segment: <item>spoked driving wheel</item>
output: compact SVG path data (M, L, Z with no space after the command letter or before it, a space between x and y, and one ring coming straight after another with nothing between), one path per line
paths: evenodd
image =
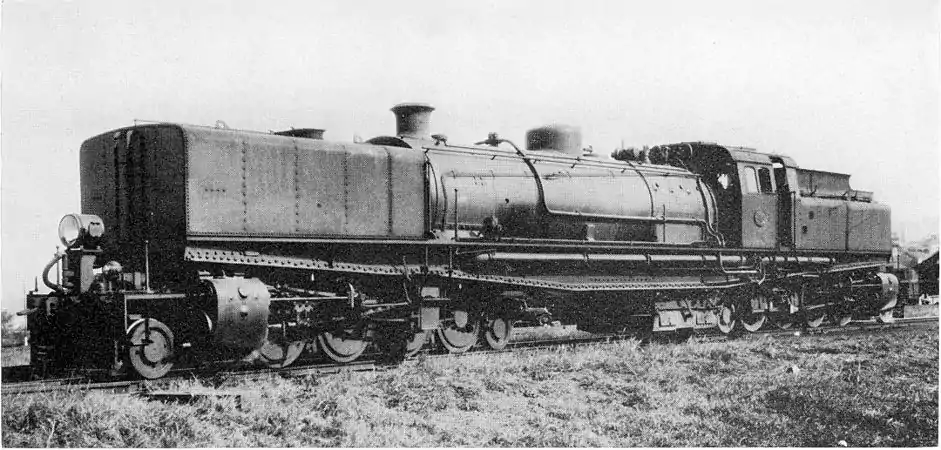
M426 331L420 331L412 334L411 338L404 342L403 355L406 359L412 357L419 353L429 338L429 333Z
M730 334L736 328L738 319L734 304L729 300L727 295L714 291L706 294L705 302L712 310L716 318L717 327L720 332L724 334ZM655 313L652 320L658 320Z
M763 313L757 313L749 311L741 315L740 320L743 329L753 333L759 331L765 323L768 317Z
M508 317L491 317L484 320L484 333L485 339L489 347L494 350L501 350L505 348L509 341L513 331L514 321Z
M132 366L138 374L147 379L154 379L162 377L168 373L173 366L173 355L174 339L169 327L156 319L143 319L130 326L128 333L129 347L127 356Z
M739 320L744 330L751 333L757 332L763 327L767 320L767 310L769 303L767 295L759 288L755 286L754 290L746 295L750 295L739 308L740 314ZM756 305L759 310L755 311Z
M852 297L844 297L841 304L834 307L831 312L830 315L834 323L840 327L845 327L852 321L853 315L853 310L852 305L856 302Z
M770 318L772 323L779 329L784 330L790 329L799 319L794 313L798 310L800 304L799 295L797 292L787 289L782 289L775 293L776 302L774 304L774 308L777 312L772 314Z
M812 309L808 309L804 311L804 320L807 327L812 328L817 328L823 323L827 316L825 308L814 308Z
M366 334L364 328L350 328L348 329L343 329L332 332L323 332L318 335L317 340L319 349L331 360L340 363L348 363L353 361L360 357L367 347Z
M895 321L894 316L894 309L897 304L897 297L893 297L884 305L883 305L878 314L877 319L880 323L891 323Z
M894 309L889 309L884 311L881 311L877 317L877 321L881 323L892 323L895 321L894 314Z
M772 317L772 322L776 327L782 330L786 330L791 328L794 325L795 321L794 315L786 313L783 313Z
M394 360L406 359L414 356L419 353L429 338L429 333L426 331L413 331L404 327L394 327L390 329L377 330L375 339L378 346L384 357Z
M453 311L453 320L446 321L437 331L437 335L443 347L451 353L462 353L474 346L477 342L480 329L480 321L471 319L470 314L466 311Z
M282 368L287 367L294 363L299 357L305 347L305 341L292 341L285 339L280 328L270 327L268 333L268 337L265 342L259 350L259 360L268 367L273 368Z
M719 307L717 314L717 326L720 332L724 334L730 334L736 327L738 321L736 317L736 313L733 305L729 304L724 304Z

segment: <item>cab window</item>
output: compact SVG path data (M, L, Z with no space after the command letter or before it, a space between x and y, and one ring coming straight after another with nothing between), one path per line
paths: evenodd
M771 175L770 169L762 167L758 169L758 179L760 188L762 193L773 193L774 191Z
M755 168L750 166L746 166L744 172L744 181L743 185L745 193L758 193L758 182L756 170Z

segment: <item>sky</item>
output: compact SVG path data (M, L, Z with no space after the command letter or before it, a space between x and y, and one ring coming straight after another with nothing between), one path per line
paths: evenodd
M441 1L315 1L189 1L134 2L122 1L7 1L0 8L0 286L3 308L19 310L27 290L55 251L57 222L63 215L80 210L78 150L84 139L144 119L211 125L222 119L232 128L266 130L307 127L326 128L326 139L345 141L395 133L391 106L408 100L434 104L431 132L448 134L450 142L474 143L492 132L521 143L526 129L556 121L581 126L584 143L605 155L621 144L637 146L701 139L790 155L802 167L852 174L851 187L875 192L876 200L893 207L893 228L912 240L938 231L939 187L939 1L790 0L786 1Z

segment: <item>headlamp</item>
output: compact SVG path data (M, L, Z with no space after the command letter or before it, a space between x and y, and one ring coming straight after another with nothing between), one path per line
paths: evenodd
M95 215L87 214L73 214L65 215L60 221L58 229L58 233L60 240L67 248L71 248L78 244L82 244L86 245L91 244L104 234L105 228L102 219Z

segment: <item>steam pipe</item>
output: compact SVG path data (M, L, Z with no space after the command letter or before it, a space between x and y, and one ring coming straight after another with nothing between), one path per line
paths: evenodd
M703 182L701 178L697 178L696 182L698 186L704 203L706 216L706 232L715 239L719 246L724 246L725 244L724 238L718 230L713 227L713 221L716 219L709 214L709 207L711 206L718 209L718 205L710 188Z
M49 272L53 266L57 264L66 254L64 251L57 251L56 254L44 268L43 273L43 281L45 285L54 291L58 293L64 293L66 292L64 287L58 284L52 283L49 277Z
M458 189L454 188L454 209L453 213L454 221L454 241L458 241L458 230L459 226L458 217Z
M587 166L596 167L600 167L624 171L628 169L624 164L607 162L602 160L595 160L582 158L580 159L562 155L552 155L547 153L536 155L517 155L531 160L553 162L558 163L571 164L573 159L579 163ZM438 146L422 147L427 151L454 153L488 156L489 157L506 157L507 153L498 151L488 151L475 147L448 144L448 147ZM686 176L691 177L689 173L677 167L669 166L643 167L635 165L635 170L643 171L651 173L664 173L668 172L680 176ZM489 143L489 140L485 140L474 144L480 145ZM505 141L511 144L513 142Z
M511 141L507 139L499 138L497 133L490 133L487 139L483 141L477 142L473 145L483 145L485 144L494 147L496 147L503 143L506 143L512 146L518 155L524 158L527 157L518 146L517 146Z
M651 206L651 216L655 215L654 207L655 209L655 200L654 196L653 191L647 178L634 164L629 161L623 161L630 167L638 174L646 186L649 195Z
M728 275L737 275L758 273L759 269L754 267L750 268L728 269L724 266L722 253L718 252L719 269L723 274ZM743 259L740 264L745 262Z
M705 226L706 221L702 219L692 218L670 217L658 217L636 216L632 216L608 214L589 214L574 212L550 210L546 209L552 214L563 216L568 216L586 218L639 221L662 223L669 223L692 224Z
M144 240L145 246L144 245L145 254L145 287L147 293L151 292L150 282L149 249L149 240Z
M486 144L495 147L499 146L502 143L506 143L512 146L513 148L525 163L532 173L537 187L538 197L546 211L549 212L548 206L545 201L545 195L542 181L539 174L530 158L526 156L522 150L510 140L500 138L495 132L489 134L486 140L474 144L479 145Z

